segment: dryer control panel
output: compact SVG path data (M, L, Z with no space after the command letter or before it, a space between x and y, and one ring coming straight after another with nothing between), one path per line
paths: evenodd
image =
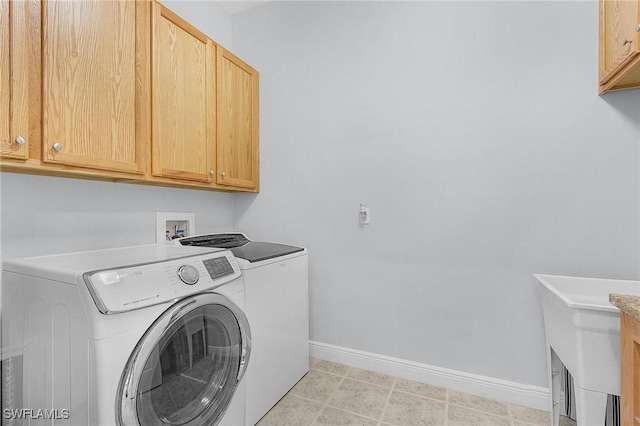
M83 278L98 310L104 314L114 314L142 308L179 299L195 293L214 289L241 276L241 272L231 251L221 251L213 253L203 254L161 261L161 262L127 266L115 269L93 271L84 274Z

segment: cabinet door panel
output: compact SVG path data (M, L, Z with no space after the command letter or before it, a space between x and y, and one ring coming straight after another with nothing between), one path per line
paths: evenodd
M28 143L29 139L28 128L28 84L27 71L28 49L27 2L20 0L0 0L0 51L6 52L0 56L0 117L0 156L7 158L26 159L28 154ZM17 143L18 137L22 143Z
M636 30L640 24L640 2L628 0L601 0L601 38L601 59L600 80L602 84L610 79L617 69L621 68L640 53L640 33Z
M215 48L212 41L169 10L158 4L154 4L153 53L154 57L152 82L153 114L153 168L153 175L206 182L212 181L210 173L213 163L215 138L212 126L215 122L214 112L215 92L214 82L215 64Z
M82 0L54 0L42 2L43 30L42 62L43 72L43 161L102 169L133 172L142 172L142 166L137 156L136 141L136 2L128 0ZM59 150L53 148L54 144L58 144Z
M9 52L9 54L4 54L0 55L0 93L0 153L7 154L11 152L10 108L11 96L11 90L9 89L10 79L10 64L11 54L10 45L9 0L0 0L0 52Z
M217 125L218 141L217 148L218 184L254 189L258 187L259 160L258 145L258 73L229 52L218 46L218 114Z

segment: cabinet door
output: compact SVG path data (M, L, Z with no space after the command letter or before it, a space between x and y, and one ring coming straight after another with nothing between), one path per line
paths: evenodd
M153 101L152 134L152 175L196 181L210 182L213 178L213 166L215 162L215 44L203 34L172 12L159 4L154 3L153 26L152 97Z
M145 2L138 2L130 0L47 0L42 2L42 80L43 161L101 169L141 173L144 169L136 139L136 126L144 126L136 118L136 70L137 62L136 37L142 23L137 22L144 13Z
M640 54L640 0L600 0L600 18L601 22L600 47L600 84L605 83L620 69Z
M621 322L620 336L621 340L621 352L620 356L621 364L621 425L634 425L640 423L640 323L632 315L622 310L620 314Z
M27 73L28 47L27 2L22 0L0 0L0 49L3 53L0 57L0 107L0 155L4 158L26 159L28 155L28 82Z
M259 112L259 79L258 72L218 45L218 62L217 135L217 183L223 185L258 190L259 182L259 144L258 140L259 130L258 116Z

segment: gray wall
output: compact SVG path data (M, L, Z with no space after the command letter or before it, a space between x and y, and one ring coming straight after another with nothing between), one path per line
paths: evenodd
M155 211L195 212L196 232L227 231L233 227L233 194L95 181L0 173L0 256L4 259L16 256L24 256L144 244L155 242ZM224 46L231 48L231 18L224 10L213 2L191 1L161 1L168 7Z
M232 20L230 15L221 6L217 5L215 1L191 0L160 0L161 3L217 42L230 50L232 49Z
M309 3L287 2L268 4L235 16L233 23L233 50L261 72L261 144L262 192L256 196L0 173L1 258L154 242L155 211L195 211L198 232L240 229L253 237L304 245L310 248L311 336L314 340L523 383L546 386L540 302L532 272L638 279L640 90L597 96L597 2L452 3L434 2ZM228 48L232 48L228 15L211 2L166 2L171 8ZM357 220L359 202L370 204L373 224L361 228Z
M597 96L598 3L589 2L274 2L233 16L233 50L261 72L261 194L235 198L235 226L256 239L277 240L308 246L310 253L311 338L317 341L546 388L543 318L534 273L639 279L639 177L640 89ZM372 224L364 227L358 224L359 202L370 204Z
M233 227L233 194L84 180L2 173L0 177L1 209L1 254L3 259L12 257L59 253L156 243L156 212L195 212L196 231L227 231Z

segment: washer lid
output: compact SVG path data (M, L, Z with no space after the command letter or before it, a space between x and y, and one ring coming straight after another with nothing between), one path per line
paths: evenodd
M184 246L198 246L203 247L232 248L239 247L251 241L243 233L221 233L217 234L208 234L189 237L183 237L175 241Z
M239 247L231 248L230 250L236 257L244 259L252 263L258 262L283 256L303 251L305 248L275 243L263 242L255 242L251 241Z
M276 243L266 242L251 241L243 233L227 233L223 234L213 234L191 237L179 238L179 243L185 246L213 247L229 249L237 258L245 259L251 263L258 262L304 251L305 249L301 247L294 246Z

